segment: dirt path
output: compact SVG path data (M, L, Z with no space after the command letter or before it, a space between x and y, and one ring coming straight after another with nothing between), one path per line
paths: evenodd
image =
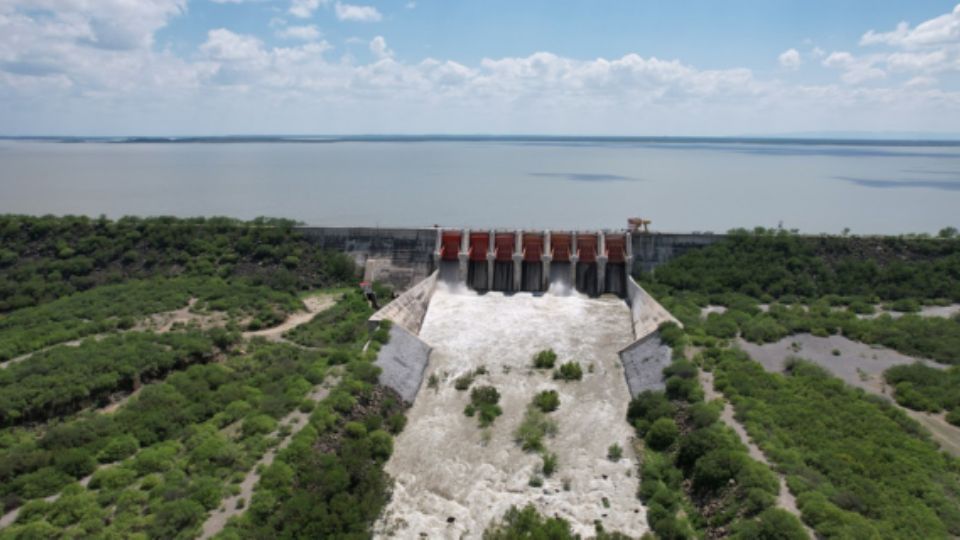
M336 303L336 299L334 295L326 294L315 295L304 299L303 303L306 308L306 312L298 312L291 315L284 322L277 326L266 329L254 331L244 332L243 337L247 339L258 337L262 337L271 341L285 341L282 337L284 333L310 321L318 313L330 308Z
M222 499L218 509L213 511L207 518L202 527L201 540L210 538L220 533L231 518L242 515L252 498L254 490L260 479L260 471L271 465L277 454L291 443L295 435L308 424L310 413L304 413L296 409L281 420L279 425L290 425L292 429L289 435L282 440L278 445L268 450L255 464L249 471L240 485L240 493ZM317 403L326 398L330 391L339 381L339 375L333 375L330 379L315 387L307 398ZM278 430L267 436L272 437L278 436ZM244 503L242 507L238 507L238 503L241 499Z
M700 369L699 376L700 383L704 391L706 401L712 401L718 399L723 401L724 407L721 413L721 421L736 432L742 443L748 448L748 452L751 458L767 465L777 475L780 487L776 505L796 516L801 522L810 538L816 538L813 530L802 522L801 513L797 505L796 498L789 490L786 483L785 477L774 468L760 448L752 441L744 427L734 416L734 409L721 393L717 392L714 388L713 383L714 378L712 373Z

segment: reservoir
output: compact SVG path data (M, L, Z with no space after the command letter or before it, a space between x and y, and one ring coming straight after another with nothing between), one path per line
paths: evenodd
M228 216L247 219L259 216L285 217L313 225L348 226L557 228L586 229L625 227L629 215L652 219L655 231L724 231L734 227L779 226L808 233L839 233L848 227L854 234L916 232L935 233L944 226L960 226L960 148L955 144L842 143L764 140L550 139L397 138L366 140L150 142L0 140L0 213L122 215Z

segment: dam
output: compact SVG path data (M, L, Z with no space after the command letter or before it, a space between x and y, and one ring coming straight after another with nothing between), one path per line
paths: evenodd
M544 291L554 281L577 283L577 289L594 296L604 292L611 292L622 297L629 292L617 290L627 281L620 276L652 271L658 266L689 251L710 245L726 237L722 234L655 232L632 233L625 230L592 231L560 230L520 230L436 227L424 228L337 227L301 226L296 228L306 239L325 249L347 253L364 269L364 280L387 282L399 290L407 290L443 266L446 277L455 274L477 291L529 292Z
M470 289L478 291L517 292L545 292L554 283L573 287L578 291L593 297L607 293L622 297L626 295L626 277L633 261L630 233L549 231L439 230L435 256L441 275L448 279L465 282Z
M661 370L671 361L671 350L660 342L656 329L665 321L677 321L629 275L635 263L632 234L624 231L526 231L446 229L433 229L430 273L370 317L371 327L390 321L390 340L378 352L379 382L393 389L410 405L407 426L399 436L385 470L395 479L391 500L374 529L376 538L480 538L488 524L512 506L534 505L542 514L563 516L577 533L589 537L598 525L636 537L649 531L645 506L637 499L638 465L626 412L631 397L647 389L662 388ZM550 415L556 432L545 438L542 452L530 452L517 443L519 425L523 424L535 395L555 391L561 405ZM473 387L496 387L503 413L486 428L465 412ZM531 358L547 348L556 352L558 363L578 363L583 378L562 382L550 370L534 369ZM403 249L416 248L419 262L428 237L419 233L408 238ZM556 474L544 474L540 468L547 452L560 464ZM625 450L621 459L608 459L608 449L615 445Z

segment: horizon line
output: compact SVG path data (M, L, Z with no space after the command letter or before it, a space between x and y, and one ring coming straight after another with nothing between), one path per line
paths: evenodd
M700 142L769 144L813 144L828 145L832 144L859 145L921 145L960 146L960 134L946 133L939 135L931 133L918 133L916 137L911 137L905 132L895 132L885 136L883 132L855 132L848 135L840 133L833 135L825 134L721 135L587 135L559 134L423 133L410 134L396 133L339 134L230 134L208 135L0 135L0 140L9 140L66 142L148 143L255 142L322 143L349 142L396 142L400 141L417 142L440 141L573 142L676 142L681 143Z

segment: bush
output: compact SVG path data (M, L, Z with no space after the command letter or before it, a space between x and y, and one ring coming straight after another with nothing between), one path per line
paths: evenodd
M264 435L270 433L276 429L277 425L277 421L271 416L264 414L259 414L248 418L243 422L242 429L242 433L244 438L256 435Z
M558 458L556 454L548 452L544 452L542 456L542 465L541 470L542 474L546 477L550 477L557 470L558 462Z
M456 378L454 382L454 386L456 390L460 391L464 391L468 389L472 384L474 380L474 376L472 373L468 373Z
M527 408L525 415L521 423L514 432L514 438L524 451L543 451L543 438L547 436L552 436L556 434L557 430L557 425L555 421L549 418L538 408L532 406Z
M133 455L139 448L139 443L136 438L130 435L120 435L111 438L97 456L97 460L101 463L112 463Z
M615 462L619 461L622 457L623 451L619 444L615 443L608 448L607 458L611 461Z
M730 481L734 479L743 467L747 457L740 451L722 449L710 451L695 463L692 477L695 488L699 490L714 491L726 486Z
M559 407L560 401L557 391L553 390L540 391L534 398L533 404L545 413L553 412Z
M552 349L548 349L539 352L534 356L533 363L534 367L538 369L551 369L554 367L557 355Z
M545 518L541 516L533 505L529 504L521 510L511 506L500 522L492 524L483 534L483 540L506 540L527 539L560 540L574 540L575 536L568 522L561 518Z
M583 375L582 369L579 363L572 361L562 364L559 369L554 371L553 378L566 381L577 380L581 380Z
M755 519L743 521L734 528L731 538L738 540L806 540L808 536L801 523L794 515L780 508L769 508L761 513Z
M500 395L494 386L483 386L472 389L470 397L471 401L464 410L465 415L472 417L478 412L480 427L486 427L493 423L496 418L502 414L502 410L498 404Z
M628 407L627 418L630 423L634 425L640 435L644 435L648 430L652 423L661 418L673 418L675 412L675 408L666 397L664 392L648 390L640 393L636 397L632 399Z
M646 435L645 440L646 444L655 450L662 451L670 447L675 441L679 435L679 429L673 418L661 418L652 423Z

